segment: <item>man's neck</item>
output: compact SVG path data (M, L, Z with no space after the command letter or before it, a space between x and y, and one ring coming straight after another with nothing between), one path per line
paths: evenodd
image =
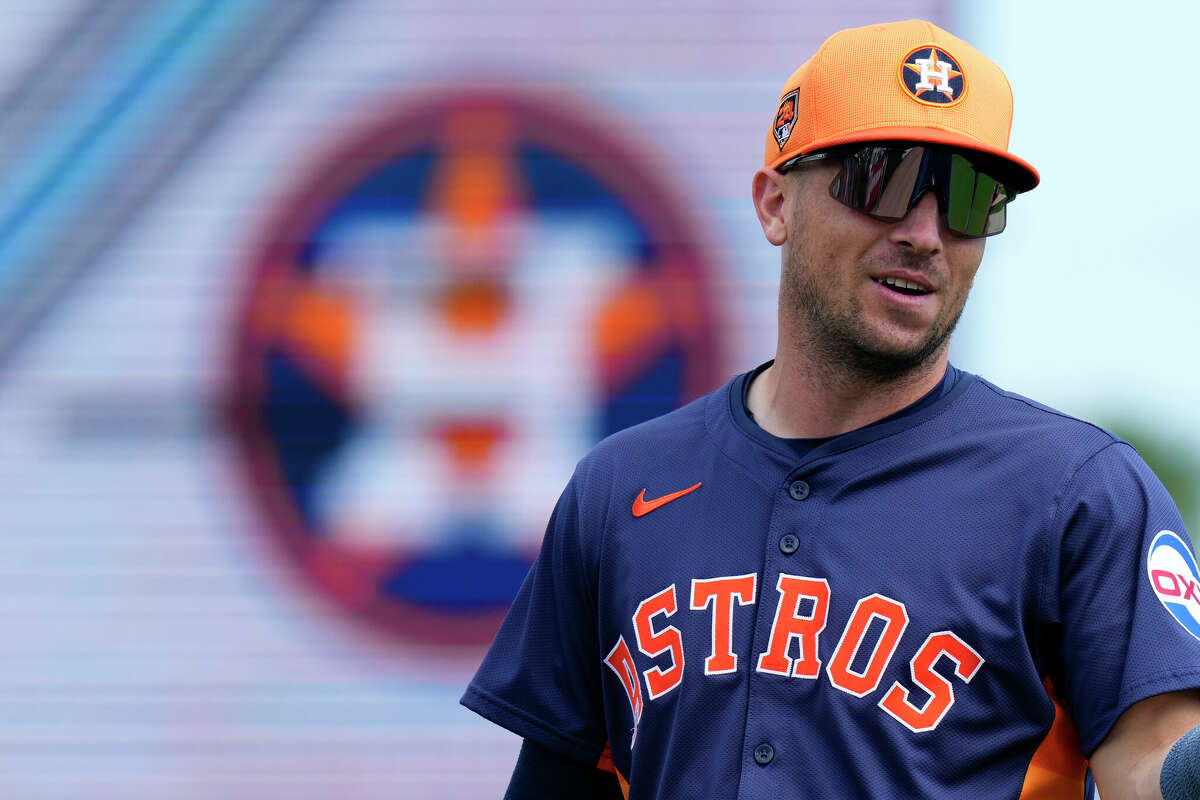
M774 363L755 378L749 389L747 404L758 425L772 435L783 438L813 438L833 436L866 426L914 403L938 385L946 371L949 353L945 350L918 368L898 376L882 380L857 375L810 360L791 357L781 348Z

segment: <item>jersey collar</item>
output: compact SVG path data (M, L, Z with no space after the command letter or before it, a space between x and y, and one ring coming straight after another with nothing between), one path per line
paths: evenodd
M790 475L821 460L909 430L941 413L975 382L976 376L949 366L940 384L913 404L883 419L847 433L821 440L788 440L773 436L758 426L747 412L743 394L747 382L773 363L769 361L749 372L736 376L722 388L708 397L705 418L708 431L723 452L750 473L751 478L773 490Z

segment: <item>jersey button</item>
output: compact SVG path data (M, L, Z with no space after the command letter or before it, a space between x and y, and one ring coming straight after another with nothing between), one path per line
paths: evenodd
M788 491L793 500L804 500L810 495L810 487L804 480L794 480L789 484Z
M773 760L775 752L772 746L767 743L762 743L755 748L754 753L754 759L757 764L761 766L766 766Z
M779 550L786 555L792 555L799 547L799 541L798 537L792 534L782 536L779 542Z

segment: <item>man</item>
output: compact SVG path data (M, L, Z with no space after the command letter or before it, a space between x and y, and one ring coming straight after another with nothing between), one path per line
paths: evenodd
M985 238L1003 231L1008 202L1040 180L1035 169L1007 151L1012 105L1004 73L971 46L927 22L909 21L835 33L785 85L768 136L765 163L752 180L754 203L765 237L783 250L776 358L679 411L608 438L582 460L552 515L541 552L463 703L526 738L509 797L606 797L601 767L611 767L628 798L1083 798L1088 764L1105 799L1192 796L1200 708L1200 577L1177 509L1133 448L1099 429L1002 390L948 364L948 343L982 258Z

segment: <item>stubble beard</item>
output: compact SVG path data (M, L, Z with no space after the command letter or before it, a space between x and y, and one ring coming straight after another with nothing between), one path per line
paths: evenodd
M891 345L882 341L864 322L861 306L857 298L852 299L849 307L841 311L831 303L815 270L803 263L799 253L794 255L782 274L780 300L781 325L789 314L795 318L791 328L800 338L795 344L814 361L810 365L825 372L831 380L846 379L869 384L888 384L924 371L946 347L965 307L965 295L949 316L939 315L922 340L913 346ZM918 258L903 266L916 271L923 271Z

